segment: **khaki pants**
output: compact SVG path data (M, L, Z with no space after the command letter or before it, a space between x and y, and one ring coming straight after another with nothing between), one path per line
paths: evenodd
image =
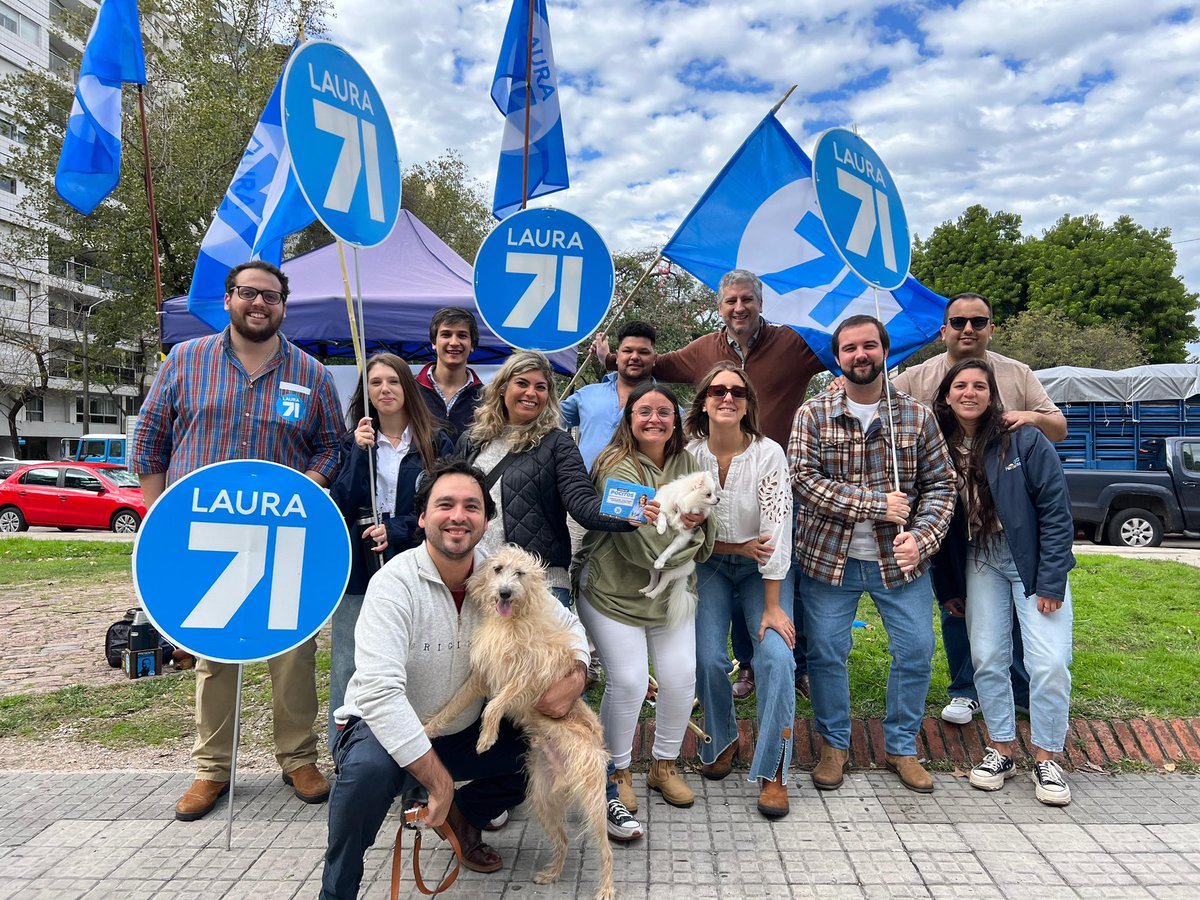
M315 680L316 639L312 638L296 648L267 662L272 682L274 735L277 760L283 772L288 773L317 760L317 737L313 728L319 708ZM197 737L192 754L197 778L227 782L230 778L238 670L237 665L197 659L196 714Z

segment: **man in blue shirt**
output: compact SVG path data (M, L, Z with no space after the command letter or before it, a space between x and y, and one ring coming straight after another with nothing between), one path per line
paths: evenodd
M627 323L618 333L618 347L616 353L616 372L607 374L600 382L583 387L563 400L560 404L563 428L579 427L579 448L589 472L595 459L611 439L621 419L625 404L632 391L640 384L651 378L656 357L655 348L656 332L654 327L643 321L634 320Z

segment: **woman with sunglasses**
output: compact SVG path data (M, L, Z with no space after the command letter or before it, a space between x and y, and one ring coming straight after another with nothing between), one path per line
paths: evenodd
M426 407L408 364L392 353L379 353L367 360L367 399L364 404L363 383L359 381L349 403L348 422L353 428L343 439L341 464L329 492L346 520L352 536L352 570L347 589L332 618L328 741L331 751L336 737L333 715L344 699L345 689L354 670L355 629L369 579L386 560L414 546L417 517L413 505L418 479L439 457L452 454L453 445ZM371 462L369 456L374 458L375 508L371 507ZM371 523L375 512L382 524Z
M1015 610L1024 644L1024 659L1030 678L1030 713L1035 760L1032 776L1037 800L1049 805L1068 805L1071 791L1055 758L1063 749L1068 725L1073 614L1068 573L1075 563L1071 550L1074 531L1065 477L1053 446L1036 427L1025 425L1008 432L995 375L987 362L970 358L952 366L939 385L933 406L959 476L959 501L949 534L935 559L934 578L941 594L966 597L965 616L979 697L992 745L970 774L969 783L980 790L997 791L1017 772L1014 757L1017 750L1014 700L1009 671L1013 653L1013 614ZM965 595L958 586L965 579Z
M785 781L792 750L792 729L795 718L793 592L790 576L792 498L785 452L776 442L763 436L759 428L757 395L746 373L731 362L719 362L701 381L687 418L688 452L718 481L720 501L714 509L718 532L712 555L697 568L699 599L696 622L698 696L703 709L705 730L714 740L700 747L701 776L716 781L729 775L739 742L729 671L729 634L735 615L744 621L753 644L759 736L747 779L759 785L758 811L767 818L780 818L790 811Z
M648 654L658 680L657 717L648 787L661 793L667 804L690 808L695 797L678 772L677 762L695 696L695 625L691 619L674 626L668 625L668 591L652 600L640 592L649 582L654 562L676 536L670 532L661 536L655 528L643 527L633 531L586 534L581 552L584 563L577 609L604 666L606 682L600 713L621 802L633 813L639 808L630 773L633 738L649 679ZM633 389L612 440L593 462L593 478L600 488L609 477L655 489L699 468L686 449L678 401L671 390L649 382ZM695 528L688 543L665 562L667 569L708 558L716 535L715 521L702 515L685 518L685 525ZM652 519L657 506L650 501L647 519ZM696 589L693 575L687 590Z

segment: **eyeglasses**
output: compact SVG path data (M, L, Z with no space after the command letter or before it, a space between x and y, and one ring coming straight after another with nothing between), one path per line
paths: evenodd
M710 385L707 389L707 396L719 400L724 398L727 394L732 396L736 400L741 400L746 398L748 393L745 387L736 386Z
M633 411L634 415L640 420L648 420L655 416L664 420L673 420L674 414L674 410L669 407L654 408L650 407L639 407Z
M254 301L260 295L265 303L272 306L280 304L284 300L283 296L280 292L272 290L261 290L251 286L236 285L233 290L239 298L245 301L250 302Z
M969 321L973 329L977 331L982 330L991 322L991 318L986 316L978 316L968 317L957 316L948 318L948 323L952 329L959 331L963 331Z

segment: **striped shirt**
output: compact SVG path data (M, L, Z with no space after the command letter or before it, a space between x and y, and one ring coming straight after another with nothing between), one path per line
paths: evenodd
M892 491L893 469L888 433L878 413L865 432L859 420L846 406L844 389L825 392L802 405L796 413L787 452L793 487L800 502L795 559L806 575L831 585L841 584L855 522L873 521L882 579L888 589L902 586L906 579L896 562L892 546L900 527L885 520L887 492ZM947 447L931 411L907 395L893 390L891 412L895 426L901 489L908 495L913 510L907 527L917 541L921 559L911 578L923 573L942 541L954 512L955 474Z
M280 335L280 349L252 380L232 349L228 326L222 333L180 343L161 365L142 408L134 435L131 465L139 475L166 473L167 485L196 469L217 462L236 459L257 459L279 463L302 472L311 470L331 479L337 467L339 434L344 430L332 376L319 361L297 348Z

